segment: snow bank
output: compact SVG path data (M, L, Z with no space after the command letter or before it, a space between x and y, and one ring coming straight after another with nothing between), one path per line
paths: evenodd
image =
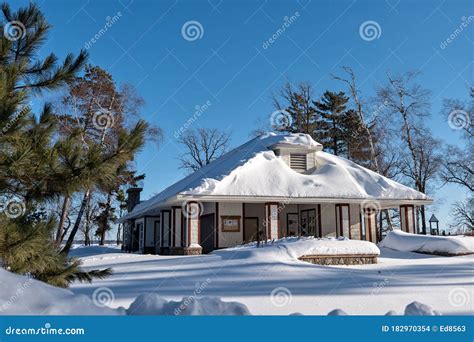
M129 315L250 315L248 308L243 304L236 302L223 302L220 298L210 297L194 298L196 297L186 297L179 301L168 301L157 294L153 293L146 293L138 296L130 306L126 313Z
M364 254L370 254L379 255L380 251L376 245L368 241L354 240L350 240L346 238L325 238L303 237L288 237L277 240L267 242L266 244L262 243L258 249L255 242L241 246L214 251L213 253L218 255L225 259L245 259L262 258L268 261L279 261L294 260L306 255L341 255Z
M434 254L461 255L474 253L474 238L466 236L442 236L420 235L407 233L400 230L395 230L388 233L386 237L379 243L379 246L403 252L418 252Z
M97 245L89 246L84 246L78 245L73 247L69 253L69 256L74 257L84 257L96 255L100 255L114 253L122 253L121 246L113 245L105 245L101 246Z
M127 311L123 308L113 309L106 306L107 302L112 302L114 297L113 291L107 288L97 288L97 296L92 294L93 299L83 295L77 295L66 289L58 288L36 280L0 269L0 315L123 315L127 314L132 315L251 315L246 305L236 302L225 302L216 297L206 297L200 298L186 297L179 301L169 301L154 293L141 294L134 300Z
M121 315L125 313L124 308L114 309L96 305L91 298L84 295L76 295L72 292L68 290L51 286L45 283L23 276L12 273L0 268L0 315Z
M414 301L406 306L404 313L404 315L409 316L425 316L442 315L440 313L429 306L420 302ZM334 316L349 315L344 310L340 309L336 309L331 311L326 315L330 316ZM395 310L389 310L384 316L391 316L398 315Z

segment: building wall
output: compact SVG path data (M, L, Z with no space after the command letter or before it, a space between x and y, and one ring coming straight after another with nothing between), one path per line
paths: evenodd
M361 233L362 229L360 217L361 214L360 209L360 205L356 204L350 204L350 219L351 239L355 239L358 240L362 239L362 237Z
M245 206L245 217L257 217L258 219L259 226L262 231L264 230L265 211L265 207L264 203L246 203Z
M216 202L204 202L202 205L203 212L200 214L203 215L211 214L215 213Z
M335 204L331 203L321 203L321 221L322 237L336 237L336 213Z
M219 202L219 219L218 217L219 228L218 236L219 242L219 248L230 247L238 245L243 243L243 220L242 203L227 203ZM240 216L240 232L222 232L221 216Z

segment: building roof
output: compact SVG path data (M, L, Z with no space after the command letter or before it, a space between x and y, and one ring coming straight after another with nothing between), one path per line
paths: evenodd
M214 198L230 198L234 197L269 198L355 199L364 200L410 200L431 201L426 195L378 174L344 158L321 151L323 146L306 134L284 134L266 133L247 142L222 156L201 169L187 176L146 201L136 206L132 213L127 214L123 219L139 216L165 204L177 196L181 198L199 198L203 200ZM299 173L293 170L271 150L276 146L306 148L310 151L315 151L317 168L304 173Z

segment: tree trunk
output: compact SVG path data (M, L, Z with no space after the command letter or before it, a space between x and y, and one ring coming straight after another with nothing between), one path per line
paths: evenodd
M80 226L83 214L88 200L90 196L90 190L87 190L84 194L80 209L77 216L75 223L72 230L69 235L68 239L65 246L64 247L61 251L61 253L68 254L71 248L74 241L75 236Z
M90 232L91 230L91 203L92 193L91 193L87 201L85 212L84 233L84 245L86 246L90 246L91 244Z
M107 196L107 199L105 209L105 215L104 219L102 223L102 227L100 237L100 245L104 245L105 241L106 233L107 233L107 229L111 207L112 194L110 191Z
M121 241L122 224L119 224L117 230L116 241L116 245L120 245Z
M425 207L423 204L420 208L421 217L422 233L422 234L426 235L427 234L426 227L426 219L425 215L426 215L425 211Z
M64 223L69 212L70 202L71 200L69 196L65 196L64 198L60 219L56 234L55 242L58 247L61 243L63 238L64 228Z

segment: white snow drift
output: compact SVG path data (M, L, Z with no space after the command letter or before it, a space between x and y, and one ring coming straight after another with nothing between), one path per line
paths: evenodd
M379 246L403 252L417 252L433 254L461 255L474 253L474 238L466 236L440 236L422 235L410 234L397 229L388 233L386 237L380 242Z
M125 310L121 308L116 309L95 305L92 298L84 295L76 295L69 290L64 289L52 286L25 276L17 275L0 268L0 315L117 315L124 314Z
M136 298L127 311L127 315L250 315L248 308L243 304L236 302L223 302L221 299L213 297L188 297L178 301L168 301L154 292L140 295Z
M320 254L321 240L308 238L289 238L258 248L252 245L218 251L214 254L188 257L128 254L112 248L87 248L75 251L80 255L86 269L112 267L114 273L108 278L89 283L74 283L70 290L53 287L35 280L0 269L0 314L68 315L72 314L95 315L151 314L160 315L221 315L270 314L287 315L292 313L325 315L337 308L332 314L424 314L438 314L433 308L444 314L472 314L472 256L440 257L380 248L379 264L358 266L321 266L297 261L297 257L316 250ZM346 246L347 253L353 253L355 249L364 253L376 251L371 244L364 246L352 245L352 241L333 239L325 242L327 253L341 253L341 246Z
M106 302L113 302L113 291L105 287L99 288L90 297L83 295L76 295L68 290L52 286L25 276L15 274L0 268L0 315L126 315L250 315L249 310L244 304L233 302L224 302L220 298L200 297L186 297L179 301L168 301L155 293L151 293L139 295L127 310L121 307L114 309L108 307Z
M225 302L215 297L186 297L179 301L169 301L155 293L140 294L131 304L127 311L122 308L114 309L109 308L83 295L75 295L70 291L51 286L24 276L16 275L0 268L0 277L2 288L0 299L2 303L0 307L0 315L125 315L251 315L246 305L236 302ZM404 315L441 315L424 303L414 302L406 306ZM348 315L343 309L336 309L329 312L328 315ZM397 315L395 311L391 310L386 315ZM302 315L300 312L292 315Z

